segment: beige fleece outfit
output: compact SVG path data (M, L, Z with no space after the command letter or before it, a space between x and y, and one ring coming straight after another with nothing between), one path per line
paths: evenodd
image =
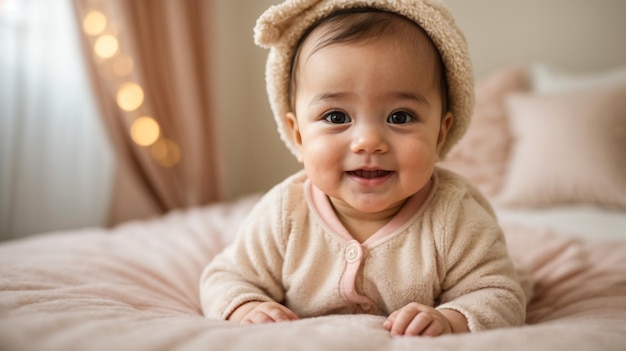
M433 178L433 188L423 204L409 200L393 220L363 243L354 240L338 220L327 197L309 181L303 171L288 178L265 195L242 225L235 242L213 260L203 272L200 289L203 312L208 318L225 319L239 306L250 301L274 301L284 304L301 318L332 314L365 313L387 315L413 301L428 305L456 310L466 316L470 331L523 324L525 317L525 296L507 252L503 235L491 208L483 196L465 179L449 171L437 168Z

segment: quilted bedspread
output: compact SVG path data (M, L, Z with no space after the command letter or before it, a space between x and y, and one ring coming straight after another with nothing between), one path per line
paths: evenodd
M382 326L383 317L366 315L328 316L275 324L241 326L230 322L209 320L202 316L198 296L198 281L202 269L211 258L233 239L239 223L257 199L250 197L235 202L176 212L154 220L133 222L111 229L86 229L44 234L29 238L0 244L0 350L9 350L338 350L621 350L626 350L626 241L592 243L555 231L503 223L511 255L519 267L528 271L533 284L533 297L528 306L527 326L436 338L402 337L392 338Z

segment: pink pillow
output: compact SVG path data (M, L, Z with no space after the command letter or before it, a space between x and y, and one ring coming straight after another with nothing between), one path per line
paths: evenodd
M504 101L507 95L514 92L527 91L530 85L528 71L522 67L508 67L497 71L477 83L476 88L476 103L470 126L463 138L455 145L446 158L440 165L463 175L471 181L487 196L495 196L500 190L508 161L511 144L511 139Z
M515 141L510 157L507 174L500 193L495 200L499 205L532 207L562 204L585 203L626 209L626 83L618 83L598 88L542 95L516 94L509 97L506 104L510 121L510 125Z

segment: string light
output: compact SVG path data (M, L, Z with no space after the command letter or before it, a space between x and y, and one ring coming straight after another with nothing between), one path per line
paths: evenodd
M130 132L132 140L138 145L143 146L150 146L156 142L160 135L160 127L158 123L151 117L147 116L143 116L136 119L131 126Z
M96 54L100 57L105 59L113 57L117 53L119 46L117 38L111 35L101 35L96 41L94 45L94 50Z
M137 83L127 80L132 74L134 67L133 59L121 51L118 35L119 31L115 28L115 24L101 11L95 9L90 11L83 17L82 26L83 31L90 37L93 47L95 62L103 67L102 74L116 80L122 78L123 80L115 93L117 105L121 110L133 115L145 114L144 102L145 98L144 89ZM149 147L150 156L162 167L173 167L179 163L182 157L180 148L174 141L164 138L162 129L158 122L152 117L144 115L133 120L129 130L131 140L136 144L143 147Z
M142 88L137 84L133 82L127 82L121 85L117 93L117 102L119 107L123 110L129 112L133 111L137 109L142 105L144 98L144 93Z
M159 139L152 145L150 149L152 157L163 167L171 167L175 165L179 162L181 158L181 154L180 149L177 144L172 141L168 139Z
M100 34L105 30L107 24L107 20L106 16L99 11L91 10L85 17L83 21L83 29L86 34L93 36Z

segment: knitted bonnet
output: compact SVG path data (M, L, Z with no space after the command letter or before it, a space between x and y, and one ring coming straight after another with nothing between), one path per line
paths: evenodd
M465 132L469 124L474 102L474 85L472 67L465 38L448 9L439 0L288 0L280 4L272 6L261 15L254 29L256 45L270 49L266 67L266 79L269 101L282 139L293 154L299 158L299 151L292 139L293 135L287 122L286 114L291 111L289 91L292 60L301 38L313 24L338 10L367 7L395 13L403 16L415 22L429 35L439 52L445 67L448 93L449 109L454 116L445 143L440 150L441 160Z

